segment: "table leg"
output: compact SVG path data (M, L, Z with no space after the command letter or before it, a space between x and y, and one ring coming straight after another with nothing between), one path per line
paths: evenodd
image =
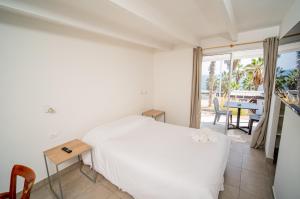
M95 183L97 178L97 173L94 168L94 164L92 150L90 151L91 157L92 171L94 172L94 176L92 177L90 176L82 170L83 166L83 163L81 155L78 155L78 157L80 164L80 172L83 174L89 179Z
M240 120L241 108L238 108L237 117L237 126L235 127L239 128L240 126Z
M90 153L91 155L91 157L92 169L94 173L94 177L93 181L96 182L97 174L94 168L94 162L92 153L92 149Z
M58 165L56 165L56 170L58 177L59 188L60 190L61 199L63 199L63 193L62 189L61 180L60 173L58 169Z
M46 167L47 175L48 183L50 187L51 190L53 190L50 177L49 172L48 164L47 161L46 156L44 153L44 158Z
M54 191L51 181L51 178L48 165L47 159L45 154L44 153L44 158L46 167L47 175L48 183L51 191L55 196L55 197L59 199L59 198L58 194ZM61 198L62 197L61 199L63 198L62 191L61 189ZM61 184L60 187L61 188Z

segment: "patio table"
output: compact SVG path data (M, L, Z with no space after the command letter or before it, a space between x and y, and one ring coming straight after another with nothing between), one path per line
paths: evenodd
M250 131L245 129L249 129L249 126L240 126L240 123L241 109L247 109L258 110L259 108L257 104L248 102L239 102L229 101L231 102L227 102L223 105L226 107L228 106L230 108L237 108L237 121L236 125L232 124L230 125L233 127L228 127L228 129L239 129L246 133L247 133Z

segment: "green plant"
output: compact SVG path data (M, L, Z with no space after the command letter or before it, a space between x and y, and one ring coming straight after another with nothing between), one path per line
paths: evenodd
M248 73L244 79L242 81L242 88L245 90L251 90L255 89L255 86L253 84L253 77L252 73Z
M221 75L221 89L223 93L222 97L223 96L226 97L228 93L229 89L228 88L229 80L230 82L229 76L229 72L225 72L225 70Z
M233 83L232 81L230 85L231 89L232 90L239 90L240 88L240 84L235 81L233 81Z
M287 78L286 74L285 76L286 72L282 67L277 67L276 70L276 74L275 89L278 90L283 90L286 84L286 76Z
M299 76L299 70L297 69L292 70L289 74L287 78L286 76L286 84L288 89L291 90L297 90L297 79Z
M240 60L238 59L233 61L232 76L235 80L236 83L238 84L243 77L245 73L244 67L241 63L240 65Z
M247 76L248 80L250 76L248 75L252 74L252 82L254 86L254 90L257 90L259 86L263 83L263 67L264 61L263 63L263 58L260 57L256 59L252 59L252 63L245 66L244 70L248 73Z

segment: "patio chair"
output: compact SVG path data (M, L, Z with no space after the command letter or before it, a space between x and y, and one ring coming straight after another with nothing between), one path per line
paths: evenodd
M260 99L257 99L257 102L256 102L258 106L258 108L255 113L255 114L260 115L264 114L263 113L264 105L264 100Z
M257 97L254 97L252 98L247 102L251 103L255 103L256 105L257 101ZM256 113L256 109L250 109L249 111L254 114Z
M214 124L213 122L214 126L218 120L219 122L220 117L223 115L227 116L225 115L227 115L227 111L225 110L220 110L219 103L218 97L217 99L216 96L213 100L214 107L215 113ZM229 126L229 122L230 124L231 122L232 124L232 112L230 111L229 110L228 114L230 121L230 122L229 121L228 119L227 124L228 128Z
M260 119L263 112L264 104L264 100L258 99L257 98L257 102L256 102L258 106L258 108L255 112L255 114L249 115L249 124L248 122L249 133L248 133L250 136L252 131L253 125L254 122L259 122Z

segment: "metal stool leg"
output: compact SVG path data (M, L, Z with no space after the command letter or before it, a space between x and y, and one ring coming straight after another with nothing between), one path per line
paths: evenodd
M83 166L83 163L81 155L78 155L78 159L80 163L80 172L84 175L89 179L95 183L97 178L97 173L94 168L94 163L93 159L92 150L90 151L91 157L92 171L94 172L94 176L92 177L86 173L82 170Z
M60 173L58 169L58 165L56 165L56 169L58 177L59 187L60 191L61 199L63 199L63 194L61 182L61 178Z
M44 157L47 173L47 177L49 186L51 191L55 196L55 197L59 199L63 199L63 195L61 182L60 175L58 168L58 165L56 165L56 175L58 175L59 186L60 192L60 198L59 196L54 190L51 182L51 178L48 165L47 159L45 154L44 153Z
M251 135L253 123L253 120L250 119L249 124L249 133L247 134Z

